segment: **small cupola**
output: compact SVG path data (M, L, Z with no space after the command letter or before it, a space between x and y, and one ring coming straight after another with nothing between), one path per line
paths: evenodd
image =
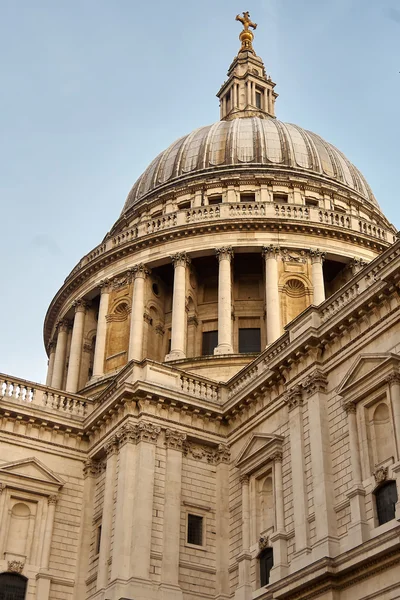
M249 12L244 12L243 16L237 15L235 19L242 23L243 29L239 36L241 47L237 55L234 59L228 71L228 79L222 86L217 94L220 101L220 120L229 120L238 118L258 116L262 118L275 117L274 105L278 95L274 90L276 85L266 73L262 59L256 55L252 45L254 35L251 29L256 29L257 25L251 21Z

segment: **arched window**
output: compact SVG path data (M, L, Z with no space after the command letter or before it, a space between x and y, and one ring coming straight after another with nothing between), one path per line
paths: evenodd
M11 573L0 573L0 600L25 600L27 584L27 579L19 574Z
M273 566L273 548L266 548L259 555L260 580L260 587L263 587L269 584L270 572Z
M395 508L398 498L396 483L395 481L388 481L377 489L375 492L376 506L379 526L383 524L394 519L395 519Z

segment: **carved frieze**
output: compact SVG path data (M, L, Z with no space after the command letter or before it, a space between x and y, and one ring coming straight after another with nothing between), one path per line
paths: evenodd
M12 561L8 561L7 567L7 571L10 572L21 574L23 570L24 566L24 562L16 560L10 560Z
M112 286L114 290L117 290L127 286L131 283L132 275L131 271L129 270L124 273L120 275L118 275L112 278Z
M221 444L216 448L204 445L201 445L189 442L185 442L183 449L185 455L193 458L197 460L204 460L211 464L217 465L221 462L229 462L230 457L229 448L226 444Z

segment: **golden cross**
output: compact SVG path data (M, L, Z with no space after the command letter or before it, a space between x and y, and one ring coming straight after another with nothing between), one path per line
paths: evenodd
M250 19L250 14L247 10L246 12L243 12L243 18L239 15L236 16L236 20L240 21L243 25L245 29L243 30L248 31L250 26L252 28L255 30L257 28L257 24L253 23Z

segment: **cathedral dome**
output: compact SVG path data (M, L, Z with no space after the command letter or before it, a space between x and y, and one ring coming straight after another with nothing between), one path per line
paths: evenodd
M316 134L294 125L264 115L220 121L212 125L202 127L179 139L158 155L135 183L128 196L123 211L125 212L153 193L165 189L169 184L176 185L179 181L200 175L229 173L253 170L274 174L287 171L305 175L309 178L322 178L337 184L345 190L354 192L364 201L379 208L378 204L371 190L362 174L339 150Z

